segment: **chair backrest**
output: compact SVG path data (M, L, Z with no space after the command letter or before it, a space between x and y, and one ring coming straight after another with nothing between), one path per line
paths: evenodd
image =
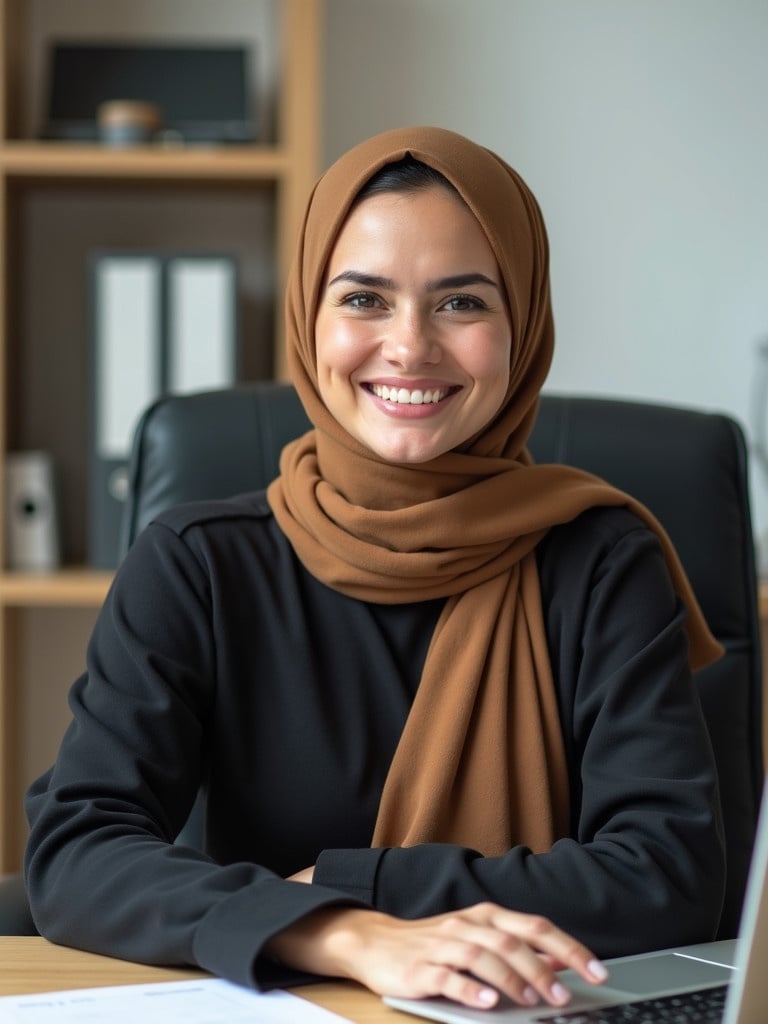
M270 382L260 382L235 388L177 396L163 396L147 408L138 424L134 435L129 474L129 495L122 525L121 546L123 555L141 530L160 512L175 504L209 498L224 498L264 487L278 475L280 453L285 444L308 430L311 425L294 389L289 385Z
M537 462L563 462L588 470L635 496L652 510L671 535L714 635L725 645L725 657L696 676L719 770L728 852L728 883L720 937L736 934L756 824L763 778L760 651L755 563L747 484L746 449L741 428L728 416L644 403L547 394L543 398L529 447ZM135 435L131 472L131 488L123 539L126 547L156 513L179 501L224 497L265 486L277 473L280 448L310 426L294 390L287 384L261 383L225 391L162 398L145 413Z
M762 743L762 679L755 557L748 492L746 444L740 426L729 416L645 403L553 395L544 397L529 447L538 462L560 462L588 470L636 497L657 516L675 545L712 632L726 649L720 661L697 673L697 681L717 763L724 813L729 876L719 937L736 935L755 832L764 775Z

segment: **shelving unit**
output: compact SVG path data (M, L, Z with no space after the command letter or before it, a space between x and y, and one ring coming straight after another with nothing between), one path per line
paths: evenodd
M242 222L232 244L258 253L253 274L267 280L257 323L268 324L260 351L241 367L241 376L285 376L280 326L281 297L303 206L319 168L319 126L321 0L237 0L237 12L266 12L278 38L261 41L265 47L278 47L274 129L266 140L249 146L106 149L101 146L39 141L25 121L25 98L34 32L55 7L43 0L0 0L0 406L0 452L39 446L51 450L65 477L59 503L68 532L64 545L65 569L41 576L0 570L0 873L18 868L25 835L21 801L30 777L48 763L31 764L24 750L35 709L30 707L27 649L45 649L51 614L63 618L73 611L100 607L112 575L84 568L87 446L85 424L88 349L86 303L72 271L86 244L115 245L116 223L133 240L143 228L134 224L136 209L153 211L149 245L163 244L163 230L177 233L170 242L189 244L198 230L198 247L220 247ZM53 242L70 247L60 275L44 263ZM65 716L64 695L73 677L63 672L49 682ZM86 0L56 0L55 18L66 18L68 5L82 19ZM166 0L165 7L177 3L179 25L184 23L184 0ZM7 565L4 530L0 530L0 566ZM52 337L51 323L63 325L60 337ZM221 4L212 4L210 18L220 17ZM74 640L84 651L87 634ZM222 235L211 241L213 226Z

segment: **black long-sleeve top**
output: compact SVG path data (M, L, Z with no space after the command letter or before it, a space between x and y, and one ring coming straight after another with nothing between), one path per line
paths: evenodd
M73 717L55 765L31 787L26 803L31 829L25 867L32 912L43 935L61 943L149 963L194 964L244 985L287 985L303 979L259 955L267 939L315 909L336 904L370 906L408 919L486 901L546 915L603 956L713 938L724 886L724 858L712 755L687 660L684 618L655 537L624 509L594 509L549 533L538 549L544 615L571 781L571 833L541 855L520 846L492 859L447 843L385 849L369 848L382 786L409 709L442 601L382 606L345 597L317 581L300 565L261 493L234 500L181 507L164 514L140 536L118 572L88 645L87 668L69 693ZM201 785L207 796L206 853L173 843ZM313 885L285 881L286 875L315 864Z

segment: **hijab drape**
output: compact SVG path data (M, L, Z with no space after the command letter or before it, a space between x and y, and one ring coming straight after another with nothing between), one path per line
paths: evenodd
M354 598L377 603L406 603L440 597L447 598L430 644L420 684L385 781L372 846L406 846L424 842L456 843L496 856L520 842L541 853L568 830L568 776L541 604L535 548L549 529L596 505L623 505L635 512L660 538L676 590L688 608L687 627L692 667L696 668L718 657L721 650L710 634L677 557L663 529L645 507L599 479L570 467L533 465L525 448L552 355L554 335L549 288L547 237L537 202L517 173L494 154L447 129L411 128L384 133L347 152L318 182L308 204L287 289L287 354L290 373L314 428L283 451L280 476L267 491L276 518L305 567L323 583ZM454 185L483 229L498 262L509 306L513 334L507 396L494 420L459 449L417 465L388 464L351 437L324 407L318 389L313 329L325 270L338 233L361 186L380 168L409 154L439 171Z

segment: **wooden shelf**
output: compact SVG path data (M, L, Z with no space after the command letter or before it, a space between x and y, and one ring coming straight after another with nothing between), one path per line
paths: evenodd
M54 573L28 573L8 572L0 573L0 603L11 606L101 606L114 576L111 572L96 571L83 567L69 567ZM758 611L761 622L768 624L768 580L760 580L758 591Z
M112 572L91 571L85 568L67 568L54 573L29 573L7 572L0 574L0 599L4 605L11 607L99 607L103 602L113 578Z
M271 315L279 307L305 204L318 172L323 0L268 0L231 6L230 17L242 27L246 47L268 47L275 67L264 79L264 100L273 116L262 137L271 141L246 145L164 144L124 147L34 139L35 87L30 73L47 44L66 24L69 35L92 33L104 20L114 21L117 35L130 35L144 24L149 34L161 25L149 4L137 19L122 16L118 5L30 5L24 0L0 0L0 456L12 448L49 449L61 470L61 521L67 526L61 547L69 564L84 559L84 515L88 457L85 415L89 358L85 252L103 247L234 250L242 268L243 346L270 346L270 359L241 365L242 377L252 380L266 372L285 378L281 320ZM33 715L24 718L25 704L46 695L61 710L61 731L69 718L63 698L59 655L85 648L92 616L69 613L100 608L114 574L72 564L49 575L0 570L0 872L19 868L24 838L22 794L32 775L49 765L56 751L36 747ZM218 4L191 17L190 33L204 38L221 17ZM186 27L185 0L171 0L162 7ZM0 529L0 566L5 565L4 530ZM4 505L0 473L0 527ZM23 614L37 608L54 614ZM257 14L254 34L251 7Z
M291 157L284 148L271 146L147 146L124 148L109 148L96 144L83 144L60 142L8 141L0 144L0 165L9 177L72 179L108 178L125 180L158 179L199 181L258 180L273 181L290 172L292 165Z

